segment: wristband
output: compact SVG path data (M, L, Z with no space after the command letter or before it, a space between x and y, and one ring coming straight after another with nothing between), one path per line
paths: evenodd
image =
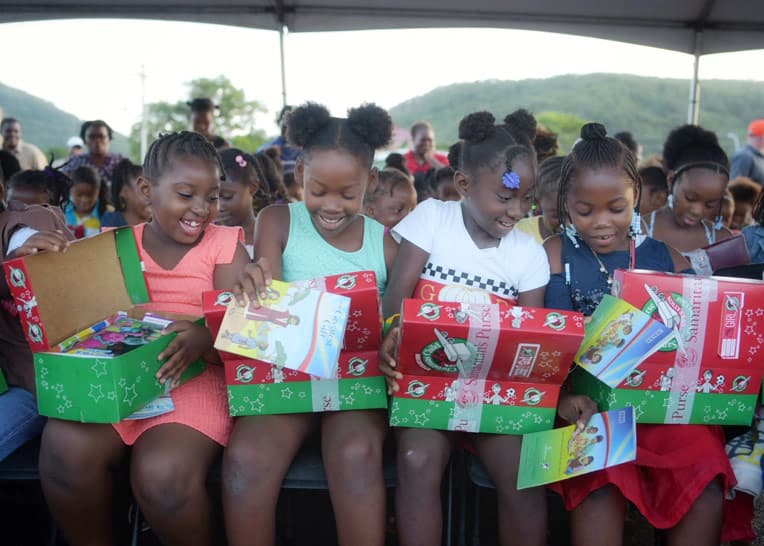
M400 319L400 313L395 313L386 319L383 324L383 336L386 335L393 326L393 324L396 320Z

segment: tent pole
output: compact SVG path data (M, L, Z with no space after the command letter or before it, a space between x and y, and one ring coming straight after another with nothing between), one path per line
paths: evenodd
M285 61L285 35L288 31L287 25L283 24L279 30L280 61L282 97L282 107L287 106L287 91L286 84Z
M693 74L690 86L688 117L688 123L694 125L698 125L700 92L699 75L699 64L702 46L702 31L698 29L695 32L694 59Z

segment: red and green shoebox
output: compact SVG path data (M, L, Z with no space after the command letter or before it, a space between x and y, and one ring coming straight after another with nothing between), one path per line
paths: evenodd
M362 351L377 350L381 343L381 322L380 302L375 273L371 271L360 271L341 275L330 276L304 281L305 286L349 297L351 301L345 336L343 343L343 351ZM233 300L233 294L229 291L211 291L203 294L203 308L208 327L217 336L227 307ZM220 351L222 360L241 360L240 356Z
M44 252L5 262L3 266L9 288L17 306L22 326L34 356L35 376L39 413L46 416L83 422L116 423L165 392L165 387L156 381L155 374L161 366L157 356L176 335L170 334L120 356L112 357L74 355L58 352L57 346L60 342L121 311L141 320L146 309L140 306L151 301L144 278L132 228L122 228L74 242L65 253ZM191 365L183 377L184 381L200 373L205 367L201 360ZM202 320L197 317L169 316L178 319Z
M561 386L584 336L583 316L579 313L494 304L449 303L408 299L403 302L401 317L401 338L398 350L398 369L403 375L399 390L392 398L390 422L392 426L414 427L489 433L520 434L549 429L553 426Z
M583 370L577 368L571 375L571 384L574 391L587 394L598 403L602 411L628 406L634 406L637 421L641 423L745 425L750 424L764 373L764 282L737 278L707 277L636 270L617 270L614 275L613 294L627 301L671 327L675 326L682 343L671 341L635 369L623 382L613 389L608 387Z
M244 359L224 361L230 412L234 416L339 411L370 409L386 409L388 402L384 377L378 371L378 351L341 351L338 366L338 377L334 379L325 379L253 360Z

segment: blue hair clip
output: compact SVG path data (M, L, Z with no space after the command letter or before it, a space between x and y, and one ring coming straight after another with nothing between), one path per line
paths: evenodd
M513 190L516 190L520 188L520 176L516 172L510 171L506 171L502 178L502 183L505 188Z

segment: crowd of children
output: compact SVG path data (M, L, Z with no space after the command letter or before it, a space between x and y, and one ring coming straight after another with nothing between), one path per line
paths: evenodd
M613 285L615 269L639 268L661 272L710 273L699 250L742 233L752 263L764 263L764 201L759 185L747 178L729 179L730 163L714 132L690 124L676 128L667 136L660 159L638 163L637 155L598 123L587 123L569 154L560 157L554 133L538 125L533 115L521 108L498 121L490 112L469 113L458 125L458 140L446 155L435 152L433 126L420 121L411 128L412 152L388 155L384 167L375 167L375 152L389 144L394 126L386 110L367 104L350 110L345 118L333 117L325 107L311 102L291 110L283 119L283 143L300 156L286 174L277 147L252 153L229 146L209 128L214 104L196 101L192 105L196 132L171 133L154 140L141 166L122 158L106 176L93 166L23 171L3 158L0 173L0 230L3 261L43 251L67 252L73 240L122 226L132 226L153 310L200 317L203 291L230 288L240 302L246 294L256 307L272 280L297 281L364 270L375 271L385 332L378 358L391 396L401 388L396 352L402 300L417 297L445 301L504 304L575 311L589 317ZM546 493L543 488L516 489L521 436L505 434L464 434L432 429L395 427L391 433L384 409L230 417L220 355L206 326L178 319L164 331L178 335L162 353L158 381L170 386L174 412L110 425L41 418L36 412L33 359L17 317L19 313L4 281L0 285L0 366L11 388L0 396L0 460L41 433L40 476L45 498L58 528L71 545L113 544L116 475L127 464L133 496L160 542L170 545L213 545L216 513L205 479L214 460L222 453L222 505L228 544L275 544L276 508L283 479L301 445L314 440L321 446L340 545L383 545L388 522L382 455L387 437L396 445L395 523L400 545L438 545L442 539L441 481L455 449L469 449L479 457L496 486L500 544L542 545L547 542ZM667 530L670 544L717 545L722 540L752 540L750 495L730 509L724 495L736 484L721 426L639 424L637 460L553 485L571 514L571 541L577 545L621 545L627 503L632 503L654 527ZM597 407L587 396L566 389L557 405L560 418L583 428ZM180 376L199 357L208 364L203 374L179 385ZM95 122L83 128L83 137L110 139L108 124ZM724 219L725 195L729 195L728 221Z

